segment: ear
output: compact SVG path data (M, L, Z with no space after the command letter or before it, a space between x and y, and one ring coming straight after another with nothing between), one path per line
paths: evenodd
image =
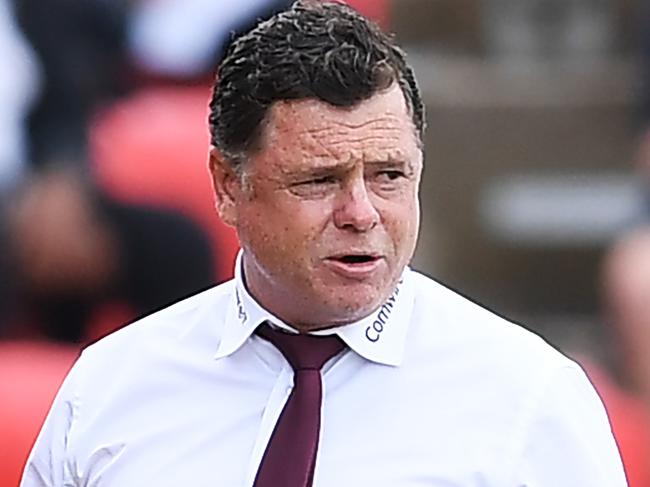
M216 147L211 147L209 154L209 166L216 198L216 208L221 219L227 224L234 227L237 221L236 210L236 203L237 197L241 192L239 177L220 151Z

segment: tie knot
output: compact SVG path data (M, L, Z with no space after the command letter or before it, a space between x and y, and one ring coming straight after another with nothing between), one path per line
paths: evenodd
M344 349L345 345L341 339L336 335L321 336L302 334L293 334L273 329L265 324L257 329L256 333L273 344L284 356L291 365L295 371L302 370L320 370L325 363Z

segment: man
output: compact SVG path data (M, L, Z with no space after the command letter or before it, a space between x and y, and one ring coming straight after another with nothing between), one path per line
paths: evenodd
M423 105L411 70L390 39L344 5L304 2L260 25L233 43L219 69L210 118L213 147L209 157L221 217L237 228L243 249L236 263L235 279L142 320L87 349L63 385L26 467L22 486L131 485L179 486L374 486L623 487L626 481L603 406L580 368L534 335L495 316L407 267L414 250L419 224L418 188L422 169Z

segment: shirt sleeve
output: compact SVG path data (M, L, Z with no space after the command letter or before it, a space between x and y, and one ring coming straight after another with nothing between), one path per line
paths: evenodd
M71 487L77 485L69 475L68 452L68 441L77 411L77 400L75 396L75 367L74 366L64 381L53 403L26 463L21 482L19 487Z
M602 487L628 487L620 456L605 409L599 397L581 368L576 365L566 365L553 374L531 411L522 441L521 453L514 466L514 478L507 485L514 487L572 487L579 486Z

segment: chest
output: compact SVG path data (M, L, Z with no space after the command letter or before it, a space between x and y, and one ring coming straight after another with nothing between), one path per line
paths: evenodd
M382 369L373 369L371 373L351 367L340 367L325 376L320 443L313 487L373 485L378 486L482 487L496 484L489 480L496 459L503 454L505 441L501 432L507 430L508 413L486 406L481 390L473 394L450 383L440 383L435 377L414 381ZM69 467L74 484L94 487L154 485L161 487L182 485L203 486L251 486L276 420L283 407L292 382L290 372L284 372L257 384L240 381L231 373L229 383L216 382L211 386L185 390L173 388L162 394L144 391L137 407L130 410L116 410L108 403L76 433L74 450ZM287 468L291 468L291 459L287 459Z

